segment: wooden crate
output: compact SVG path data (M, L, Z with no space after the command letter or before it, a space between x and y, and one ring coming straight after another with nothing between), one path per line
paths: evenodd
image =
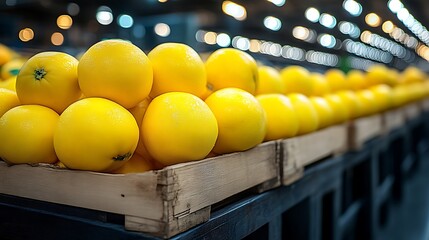
M414 119L419 116L422 110L422 109L419 102L415 102L407 104L403 107L402 108L404 116L407 121Z
M125 229L144 232L160 237L168 238L208 220L210 216L211 206L231 196L248 189L255 188L268 182L272 188L275 181L280 186L279 157L277 142L271 141L260 145L247 151L223 155L203 160L169 166L161 170L135 174L111 174L50 168L45 166L34 167L27 165L19 165L9 166L0 161L0 193L39 200L120 214L125 216Z
M384 134L387 134L393 130L403 126L405 123L405 117L401 108L395 108L382 113L382 130Z
M383 130L382 125L382 114L373 115L356 119L349 122L348 129L348 149L353 151L358 150L362 148L365 142L369 140L382 134Z
M429 112L429 98L425 99L424 98L421 102L420 100L420 104L422 111Z
M304 167L310 164L325 158L329 156L344 152L347 146L347 129L346 125L336 125L308 134L280 141L282 152L282 185L289 185L302 177Z

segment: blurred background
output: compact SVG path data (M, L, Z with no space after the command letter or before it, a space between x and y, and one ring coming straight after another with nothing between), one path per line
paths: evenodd
M188 44L204 56L216 49L224 47L234 47L252 54L257 60L266 64L282 66L293 64L303 65L314 71L322 71L334 67L347 71L351 69L360 69L364 70L374 63L381 63L401 71L411 64L426 72L429 72L429 32L426 27L429 22L429 1L421 0L376 0L372 1L338 0L260 0L248 1L240 0L226 1L204 0L124 0L120 1L50 0L0 0L0 42L20 52L31 54L41 51L52 50L64 51L77 56L94 43L103 39L118 38L127 39L140 47L147 53L155 46L164 42L180 42Z

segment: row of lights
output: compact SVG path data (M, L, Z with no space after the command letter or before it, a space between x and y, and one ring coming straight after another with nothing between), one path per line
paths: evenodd
M380 50L376 48L370 47L360 42L356 42L350 39L347 39L343 41L343 45L344 49L348 52L356 55L362 57L380 62L386 63L390 63L393 59L393 57L390 53Z
M366 14L365 20L368 25L372 27L377 27L381 25L383 32L387 33L391 38L407 47L415 50L418 55L426 59L426 51L421 47L417 49L420 45L417 39L405 33L403 30L396 26L390 21L386 21L382 24L381 24L382 20L377 14L373 13ZM373 34L366 30L361 36L361 40L366 43L384 50L390 51L394 55L405 60L407 62L411 62L415 59L415 55L407 51L401 46L397 44L383 38L376 34ZM390 0L388 4L389 8L394 12L397 13L398 18L406 25L416 20L408 12L400 1L394 1Z
M391 53L391 54L408 62L410 62L414 59L414 55L408 52L405 48L400 45L396 43L369 31L364 31L361 35L361 41L372 46Z
M327 13L324 13L320 14L319 10L313 7L309 7L311 8L306 9L305 13L305 17L310 21L314 23L320 22L319 23L322 25L328 28L333 28L336 26L337 22L335 17Z
M404 7L403 3L399 0L390 0L387 4L389 9L395 14L400 21L404 23L405 26L413 33L423 42L427 45L429 45L429 32L419 21L415 19L413 15L409 13L409 11Z
M214 45L216 44L221 47L228 47L231 45L235 48L245 51L270 55L276 57L282 57L288 59L299 61L306 61L327 66L336 66L340 60L335 54L313 51L306 51L300 48L287 45L282 46L282 45L273 42L254 39L250 39L240 36L236 36L232 38L226 33L215 33L215 32L199 30L195 35L197 42L203 42L210 45Z
M102 25L110 25L113 21L113 14L111 8L107 6L100 6L97 11L96 16L96 20ZM122 14L117 17L117 23L120 27L125 28L130 28L132 27L134 23L134 19L129 15L125 14Z
M346 35L348 35L353 38L357 38L359 37L361 33L359 27L354 24L350 22L345 21L341 21L338 25L340 32Z
M375 64L375 62L370 60L357 57L348 57L348 63L352 68L357 69L365 70L369 68L370 66Z

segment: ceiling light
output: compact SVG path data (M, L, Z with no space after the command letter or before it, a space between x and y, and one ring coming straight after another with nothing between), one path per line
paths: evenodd
M355 16L359 16L362 12L362 5L357 2L353 0L345 0L343 3L343 8L352 15Z
M369 26L374 27L378 27L380 25L381 21L380 17L376 14L374 13L370 13L365 16L365 21Z
M287 0L267 0L270 2L276 5L276 6L280 6L279 7L284 5L286 1Z
M97 11L96 18L99 23L103 25L107 25L111 24L113 20L113 16L112 11L109 7L105 6L100 6Z
M334 36L327 34L321 34L318 38L318 43L324 47L329 48L333 48L336 44L336 40Z
M225 33L221 33L217 35L216 39L216 43L221 47L228 47L230 45L231 41L231 39L229 35Z
M170 30L171 32L169 25L168 25L164 23L159 23L154 26L154 32L158 35L162 37L166 37L170 35Z
M404 6L401 2L400 0L390 0L388 3L388 7L393 13L397 13L400 9L404 8Z
M72 25L73 22L71 17L68 15L60 15L57 19L57 26L62 29L69 29Z
M388 34L392 32L393 32L395 26L394 25L391 21L386 21L382 24L382 28L383 32L388 33Z
M334 28L336 24L336 18L330 14L324 13L320 15L319 23L328 28Z
M305 12L305 17L310 21L315 23L319 21L320 16L320 12L315 8L311 7L312 8L308 8Z
M123 14L118 17L118 22L119 26L121 26L123 28L128 28L132 27L134 22L133 18L129 15Z
M246 19L247 15L246 9L242 6L233 2L229 1L224 1L222 5L222 9L224 13L233 17L237 20L242 21Z
M274 31L278 31L281 27L282 25L281 21L277 18L272 16L269 16L264 18L264 26L269 29Z
M297 26L293 28L292 35L296 38L301 40L305 40L309 38L310 33L309 29L301 26Z

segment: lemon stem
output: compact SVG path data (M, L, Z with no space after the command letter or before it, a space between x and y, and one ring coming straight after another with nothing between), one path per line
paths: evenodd
M37 68L39 69L35 69L34 74L36 80L41 80L47 73L44 68Z
M130 156L131 158L131 153L129 152L123 155L118 155L112 158L114 161L122 161L129 158Z

